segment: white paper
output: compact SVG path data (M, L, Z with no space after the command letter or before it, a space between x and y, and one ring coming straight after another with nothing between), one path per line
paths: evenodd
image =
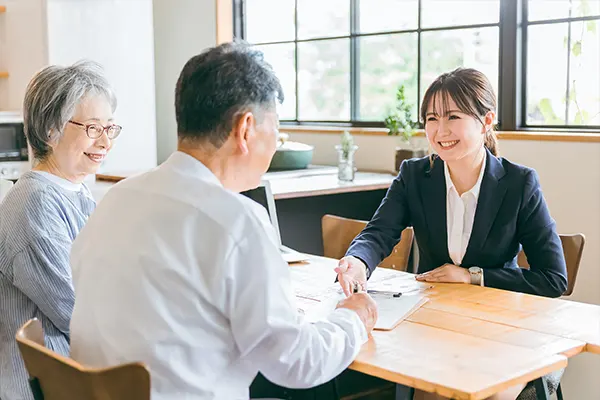
M367 284L368 290L378 290L390 293L369 293L377 303L379 316L375 329L390 329L419 303L424 296L423 292L432 286L415 280L415 275L392 270L376 269ZM310 322L318 321L334 310L338 302L345 298L339 283L334 282L336 275L334 271L325 271L317 265L309 266L291 267L292 281L294 285L298 309L305 317ZM404 293L399 297L394 297L391 293Z

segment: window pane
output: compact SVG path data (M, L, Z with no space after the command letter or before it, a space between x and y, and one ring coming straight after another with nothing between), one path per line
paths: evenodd
M349 35L350 29L350 0L298 0L298 35L299 39L306 39L320 37L328 37Z
M526 123L530 125L565 125L565 106L567 67L567 54L566 45L568 34L568 23L530 26L528 30L527 69L527 113Z
M598 28L599 20L592 21L571 23L570 79L570 96L567 125L596 125L600 127L600 32Z
M265 59L274 69L281 83L284 92L285 100L279 110L279 118L282 120L292 120L296 119L295 112L296 105L295 88L295 61L294 54L295 46L293 42L289 44L280 44L256 46L256 48L264 53Z
M422 55L421 98L430 84L441 74L452 70L458 67L465 67L477 69L488 77L498 96L499 35L497 27L469 29L427 32L422 33Z
M251 43L282 41L295 40L295 9L295 0L279 0L275 1L269 0L246 0L245 10L246 12L246 40ZM274 19L273 15L278 15Z
M478 24L487 23L499 23L499 8L500 0L458 0L454 1L442 0L422 0L422 27L437 27Z
M414 29L418 28L418 0L362 0L360 3L360 32L373 32L394 31Z
M350 92L349 39L336 39L298 43L299 79L299 120L350 120Z
M395 93L400 84L404 84L406 89L406 97L413 105L414 120L417 121L417 38L417 34L401 34L364 37L360 39L360 120L371 121L382 121L395 104Z
M573 17L578 17L596 15L600 15L600 1L596 0L529 0L528 7L528 20L533 21L539 20L558 19Z

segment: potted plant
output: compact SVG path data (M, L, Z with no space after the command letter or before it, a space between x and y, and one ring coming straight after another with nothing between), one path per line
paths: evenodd
M384 121L386 127L389 135L399 136L401 140L401 145L396 148L395 170L398 171L403 160L413 158L424 157L426 154L425 150L415 148L412 138L419 126L418 122L412 120L412 106L406 101L405 92L405 85L400 85L396 92L396 103L394 109L390 111Z
M353 181L355 173L354 158L354 154L358 148L354 143L352 135L348 131L344 131L341 137L340 144L335 146L335 147L338 152L338 179L341 181Z

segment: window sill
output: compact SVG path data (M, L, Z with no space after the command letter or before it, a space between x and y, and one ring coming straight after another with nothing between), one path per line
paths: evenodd
M532 131L498 131L498 137L502 140L517 140L540 141L573 142L589 142L600 143L600 133L596 132L592 132L546 131L530 130ZM342 134L345 130L355 135L388 136L387 129L383 128L367 128L334 126L316 126L294 125L285 125L281 124L280 131L288 133L330 134ZM416 136L424 136L424 132L421 130L416 133Z

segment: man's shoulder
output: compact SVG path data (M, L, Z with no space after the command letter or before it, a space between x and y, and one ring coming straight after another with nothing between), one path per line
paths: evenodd
M159 168L121 181L108 191L100 205L110 208L124 201L133 202L153 202L153 211L158 212L171 212L175 218L183 218L188 219L196 217L207 223L212 220L213 226L217 225L222 228L222 232L230 232L233 236L245 235L255 230L269 220L266 211L258 204L244 196L226 189L217 182L197 176L177 173Z

